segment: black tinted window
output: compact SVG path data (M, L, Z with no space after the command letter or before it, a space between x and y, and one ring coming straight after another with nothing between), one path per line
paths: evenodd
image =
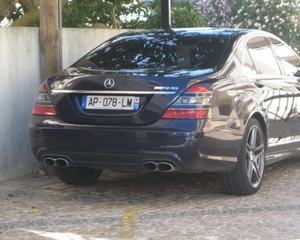
M227 40L226 38L208 37L192 37L194 36L182 37L165 36L148 37L142 36L127 37L121 38L105 44L82 60L85 63L90 62L92 67L96 67L106 69L128 69L151 68L190 69L196 69L215 68L218 64L221 57L224 51Z

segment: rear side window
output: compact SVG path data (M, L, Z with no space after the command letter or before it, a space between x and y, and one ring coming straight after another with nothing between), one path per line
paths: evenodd
M276 59L268 43L264 37L253 37L247 42L247 46L257 72L259 74L281 75L281 72Z
M166 69L198 69L215 68L218 64L225 49L228 39L223 37L199 36L175 36L165 35L145 36L129 36L114 40L114 41L108 44L107 43L80 61L85 63L90 62L91 67L94 67L106 69L151 69L155 68ZM80 65L80 62L75 66Z
M276 39L272 38L270 38L271 41L277 55L283 64L285 71L286 74L292 76L296 73L298 68L300 68L300 60L296 54L288 47L282 42Z

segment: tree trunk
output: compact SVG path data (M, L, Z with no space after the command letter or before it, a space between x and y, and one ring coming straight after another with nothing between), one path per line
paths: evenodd
M114 5L111 11L111 18L112 24L112 28L119 29L120 27L120 21L115 17L116 5Z
M46 77L60 70L60 43L59 20L59 13L58 8L59 4L58 0L40 0L40 33L41 55L41 69L42 81L44 81Z

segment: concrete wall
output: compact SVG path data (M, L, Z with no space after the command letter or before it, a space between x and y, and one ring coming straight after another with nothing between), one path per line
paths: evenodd
M12 28L0 27L0 180L6 180L29 174L38 172L41 166L34 158L30 148L28 136L28 127L31 114L31 110L41 81L40 77L39 28ZM63 29L62 37L63 66L66 67L90 50L108 38L117 34L125 30L97 29Z
M34 161L29 147L28 134L28 127L32 105L40 82L40 66L39 55L38 32L38 28L6 28L2 27L0 30L0 180L8 179L38 171L39 165Z

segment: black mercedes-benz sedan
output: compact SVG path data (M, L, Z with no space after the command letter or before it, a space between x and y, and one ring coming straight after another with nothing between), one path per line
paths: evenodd
M38 160L48 166L53 166L59 179L68 184L88 185L96 182L104 169L121 170L200 173L204 171L218 173L221 190L227 194L246 195L257 193L261 185L266 165L300 154L300 138L300 60L293 50L277 37L267 32L252 30L198 28L191 29L151 30L131 31L112 38L100 45L66 69L51 76L40 86L33 110L31 122L29 127L32 150Z

